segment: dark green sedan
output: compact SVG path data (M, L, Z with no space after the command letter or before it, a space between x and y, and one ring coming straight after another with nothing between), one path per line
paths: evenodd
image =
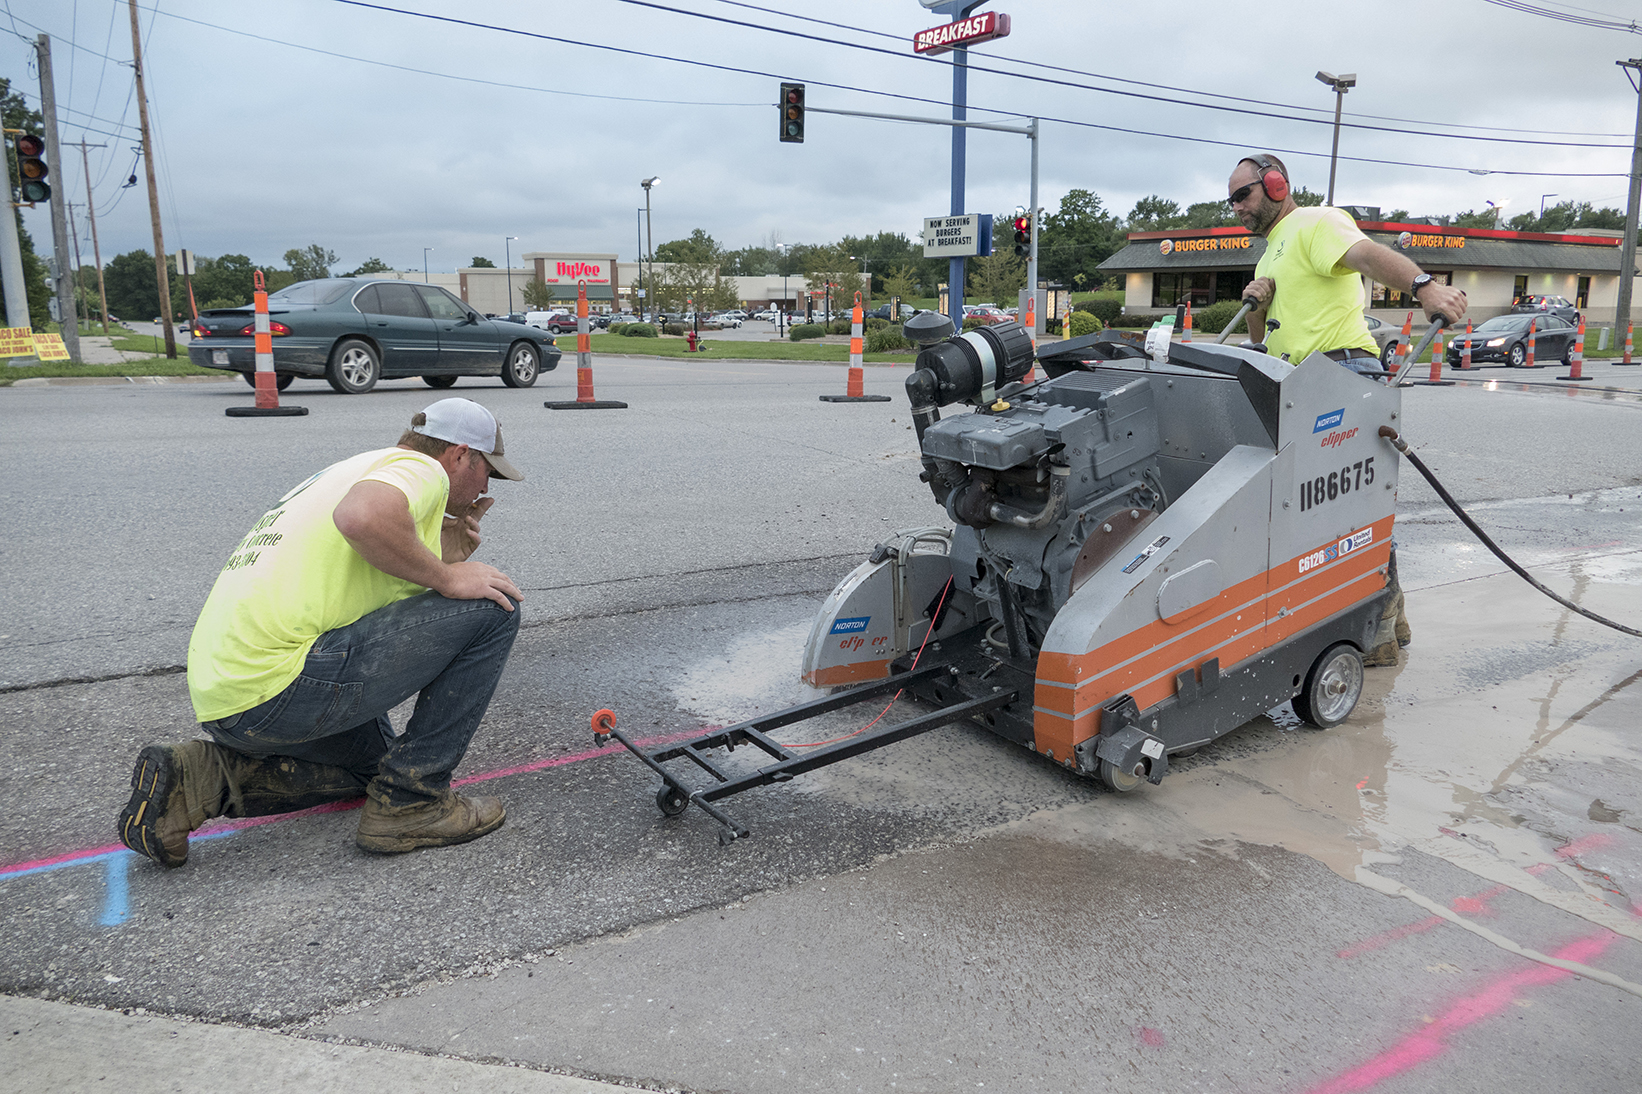
M498 376L509 387L531 387L541 372L556 369L562 354L545 332L518 323L489 319L440 287L389 280L336 278L298 282L268 296L273 366L282 390L297 376L326 379L337 392L349 394L368 392L378 380L420 376L432 388L449 388L461 376ZM255 369L254 308L243 307L202 311L193 325L188 357L197 366L240 372L252 384Z

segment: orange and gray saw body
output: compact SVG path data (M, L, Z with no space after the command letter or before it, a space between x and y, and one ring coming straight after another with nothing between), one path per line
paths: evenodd
M1010 322L925 345L907 385L926 483L952 523L891 536L833 590L810 628L802 677L832 695L659 747L640 747L605 710L593 720L596 741L618 739L662 780L657 805L672 817L694 804L719 824L726 844L749 833L717 803L955 722L974 722L1121 792L1162 779L1171 755L1194 750L1288 700L1304 720L1326 727L1348 717L1362 689L1362 654L1372 647L1388 597L1398 454L1376 431L1399 424L1400 391L1315 354L1296 367L1254 348L1158 342L1148 347L1120 331L1060 343L1038 359L1050 379L1024 386L1035 352L1023 327ZM810 745L784 743L777 731L903 692L936 709ZM755 761L738 766L719 754L749 745ZM959 403L974 410L941 420L940 408Z
M958 353L922 354L908 385L928 484L955 526L894 536L833 590L816 619L804 654L803 679L818 686L851 684L908 670L914 656L949 664L947 674L921 678L907 690L925 702L946 706L1013 688L1017 701L984 717L988 728L1120 790L1162 778L1170 754L1193 750L1292 698L1303 718L1323 726L1343 720L1361 692L1361 655L1370 649L1386 602L1398 461L1377 427L1399 425L1400 391L1317 354L1296 366L1247 347L1175 343L1153 357L1126 333L1109 332L1061 344L1039 359L1050 378L1033 385L1012 384L1010 367L989 374ZM974 411L941 419L937 407L970 401Z

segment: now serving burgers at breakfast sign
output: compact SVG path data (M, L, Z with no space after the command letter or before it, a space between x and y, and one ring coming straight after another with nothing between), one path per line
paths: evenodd
M1010 15L990 11L919 32L913 38L914 52L921 55L932 55L1007 36L1010 32Z

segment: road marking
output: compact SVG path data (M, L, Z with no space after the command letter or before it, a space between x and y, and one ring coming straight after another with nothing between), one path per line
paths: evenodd
M116 843L93 848L70 851L43 858L0 866L0 883L14 878L135 855L122 844ZM227 820L198 830L190 835L190 843L229 836L243 830L273 823L282 823L322 814L357 809L363 804L363 799L316 806L305 810L262 817ZM453 781L452 786L463 786L509 776L536 772L624 752L623 746L614 744L566 756L529 763L478 774ZM637 741L642 746L663 744L723 728L719 726L705 726L698 729Z

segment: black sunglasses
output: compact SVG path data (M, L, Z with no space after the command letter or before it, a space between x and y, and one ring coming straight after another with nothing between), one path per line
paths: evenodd
M1228 207L1232 207L1244 201L1249 195L1255 186L1263 186L1263 184L1259 179L1254 182L1246 185L1233 192L1227 200Z

